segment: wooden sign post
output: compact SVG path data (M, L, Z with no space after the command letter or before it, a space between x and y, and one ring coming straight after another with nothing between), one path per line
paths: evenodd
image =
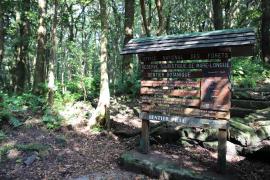
M139 58L141 67L141 87L140 91L141 97L141 107L142 131L140 144L140 148L143 153L148 153L150 149L149 136L149 120L175 122L190 127L213 128L219 129L218 138L218 167L220 172L224 172L226 167L226 154L227 130L229 126L231 100L231 85L230 81L231 71L231 64L229 60L232 56L248 55L247 50L251 51L255 41L255 33L249 29L243 29L239 30L231 30L217 31L202 33L152 38L134 39L127 44L121 54L139 54Z
M230 117L230 99L231 95L230 88L230 69L231 65L227 58L231 57L231 53L227 50L223 52L200 52L181 55L181 54L174 55L174 54L163 56L150 56L144 53L139 57L141 65L142 74L141 87L141 104L142 134L140 144L140 148L143 153L148 153L149 149L149 120L177 122L185 126L196 127L210 127L219 129L218 138L218 164L220 171L224 171L226 162L226 148L228 121ZM173 62L174 59L187 60L183 58L192 59L188 62ZM223 57L222 61L220 60L211 61L211 57ZM199 61L191 58L193 57L200 58ZM169 57L173 57L172 61ZM205 61L201 62L202 58Z

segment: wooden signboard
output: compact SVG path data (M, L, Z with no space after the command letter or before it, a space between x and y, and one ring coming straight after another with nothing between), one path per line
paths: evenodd
M230 115L229 110L231 105L230 102L230 84L229 80L231 63L226 59L212 61L194 62L173 62L173 61L185 58L191 59L196 57L204 58L223 58L230 57L230 53L226 51L227 52L208 52L210 53L200 52L196 56L193 54L178 54L174 55L170 54L163 55L161 54L149 56L149 55L140 55L142 74L141 87L140 91L142 103L141 107L143 112L171 115L188 116L216 119L229 119Z
M215 52L208 52L207 50L201 51L195 51L177 52L168 52L149 54L140 54L140 59L142 62L157 61L168 61L187 60L193 60L212 59L227 59L231 58L231 54L230 49L224 49L220 51L216 50Z
M224 171L226 162L226 147L228 122L230 118L231 96L230 73L231 65L228 60L233 56L243 56L252 55L252 49L255 44L255 32L251 29L236 29L232 30L221 30L210 32L205 32L159 37L151 37L135 39L128 42L123 49L122 54L138 54L141 67L141 87L140 91L141 97L141 104L142 134L140 142L141 151L145 153L149 151L149 120L175 122L185 126L198 127L210 127L219 129L218 138L218 165L220 171Z
M149 148L149 140L148 136L149 124L149 120L160 121L167 121L179 123L185 126L209 128L219 128L219 148L223 148L219 153L219 165L222 169L226 161L226 146L225 148L227 132L226 131L230 117L231 97L230 84L229 78L231 65L228 59L232 55L226 51L224 52L201 52L188 54L168 54L140 55L142 76L140 93L141 95L141 112L140 117L143 121L142 126L142 143L143 151L148 152ZM183 62L184 59L192 60L199 59L204 59L203 61L195 61ZM206 61L205 59L211 59Z

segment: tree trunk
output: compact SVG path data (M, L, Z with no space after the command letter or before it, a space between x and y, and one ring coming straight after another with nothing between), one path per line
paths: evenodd
M165 21L163 13L163 1L161 0L155 0L156 8L157 8L158 16L159 23L157 33L156 32L157 36L158 36L162 35L165 29Z
M89 121L88 126L91 127L96 124L101 126L105 126L105 125L109 126L109 110L110 100L109 81L107 64L108 58L107 60L108 55L107 48L108 41L107 39L108 27L106 7L106 0L99 0L100 4L100 8L101 28L101 37L100 48L101 52L100 57L100 63L101 67L100 68L101 74L100 79L101 77L100 84L100 93L98 105L95 111L92 115Z
M141 14L142 16L144 29L147 37L150 37L151 33L150 35L150 31L149 22L147 20L146 15L146 11L145 2L144 0L140 0Z
M2 87L4 83L3 80L3 66L2 66L4 55L4 42L5 38L4 40L5 35L4 28L4 8L3 10L1 5L0 7L0 84L3 84L1 85Z
M26 65L28 53L29 41L29 21L27 15L27 14L30 10L30 0L24 0L21 10L19 6L19 11L16 13L20 14L16 17L16 21L18 26L18 41L15 46L16 47L16 51L15 55L16 59L16 64L13 70L13 89L15 93L21 93L24 91L26 79L27 72Z
M134 22L135 4L135 0L125 0L125 18L124 29L125 33L124 44L125 46L133 37ZM131 77L133 68L132 63L132 55L124 55L123 58L123 71L121 72L125 73L121 76L125 77L122 79L126 80Z
M264 61L265 62L269 64L270 64L270 1L268 0L262 0L261 5L262 10L261 29L261 43L262 53L262 57Z
M51 51L51 57L49 61L48 84L48 90L49 88L48 97L48 104L51 106L53 106L54 99L55 83L54 84L55 79L54 68L56 60L57 42L57 14L58 4L58 0L54 0L54 14L52 27L51 32L51 44L52 42Z
M215 30L223 29L223 20L222 11L221 0L212 0L213 12L213 21Z
M46 29L45 25L46 9L45 11L46 5L46 0L40 0L38 1L40 17L39 19L38 38L37 53L37 57L36 61L34 77L33 92L34 93L38 95L40 95L44 94L44 87L41 87L45 84L46 76L46 66L45 68L46 63L45 52L46 54L45 43Z

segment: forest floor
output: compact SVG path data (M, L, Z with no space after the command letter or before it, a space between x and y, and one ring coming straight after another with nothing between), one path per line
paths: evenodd
M119 167L119 158L121 154L135 148L138 144L139 135L131 137L122 137L120 132L139 132L140 120L137 115L137 109L134 102L118 99L112 100L112 110L111 114L112 120L112 131L116 130L119 134L109 134L102 130L94 129L90 131L86 130L83 119L78 120L80 114L84 114L86 110L80 101L81 105L75 104L69 105L69 110L73 107L75 113L72 116L77 125L73 126L67 125L57 130L48 130L41 121L41 117L37 115L28 118L20 128L15 129L5 126L6 138L0 142L0 179L67 179L80 177L81 179L85 178L96 179L151 179L141 174L132 173L124 170ZM158 151L171 157L178 157L181 166L189 168L199 172L204 171L215 171L217 153L213 152L196 145L188 147L182 147L171 144L157 144L151 146L151 151ZM266 179L270 177L270 164L252 160L239 156L228 157L228 165L231 173L233 171L235 179ZM67 113L71 113L68 109Z

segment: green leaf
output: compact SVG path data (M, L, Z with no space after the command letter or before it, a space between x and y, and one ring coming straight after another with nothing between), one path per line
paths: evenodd
M12 116L11 116L9 120L9 122L12 126L16 128L22 125L23 123L19 121L16 117Z

